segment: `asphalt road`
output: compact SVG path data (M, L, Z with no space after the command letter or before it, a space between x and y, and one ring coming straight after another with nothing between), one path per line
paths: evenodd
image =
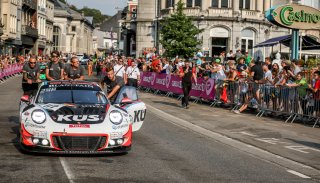
M230 146L217 142L216 140L194 132L165 120L150 112L147 115L145 124L139 132L134 133L132 150L127 155L115 156L52 156L32 154L22 154L17 146L17 136L19 124L18 117L18 107L19 99L22 93L20 87L21 78L17 77L9 80L9 81L0 85L0 182L81 182L85 183L96 182L264 182L282 182L286 183L291 182L301 183L308 182L319 182L314 179L305 179L291 173L285 168L256 157Z

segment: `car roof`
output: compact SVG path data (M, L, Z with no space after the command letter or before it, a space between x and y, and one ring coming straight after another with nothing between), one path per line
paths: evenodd
M84 81L68 80L55 80L51 81L46 81L41 84L44 85L50 85L65 84L77 85L82 84L90 85L99 86L96 82L89 81L85 81L84 79Z

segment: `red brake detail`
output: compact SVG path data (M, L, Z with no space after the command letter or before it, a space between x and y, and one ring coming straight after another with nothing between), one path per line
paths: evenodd
M20 134L22 139L22 143L25 145L30 146L34 146L34 145L30 140L30 139L33 135L26 130L23 124L21 124L21 134Z
M121 146L126 146L126 147L131 145L132 143L132 124L129 125L129 129L128 132L122 137L129 139L125 142L127 143L125 143Z

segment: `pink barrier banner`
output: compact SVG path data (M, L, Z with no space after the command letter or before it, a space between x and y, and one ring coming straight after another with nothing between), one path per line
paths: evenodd
M4 77L18 73L22 71L23 65L15 64L11 65L10 65L6 67L6 68L1 71L0 72L0 79L4 78Z
M141 79L140 86L146 87L162 91L175 93L176 94L183 94L182 87L182 81L180 77L174 75L160 74L148 72L141 72ZM215 94L215 83L213 79L209 79L205 81L204 79L200 78L198 78L197 82L197 86L194 82L192 85L192 89L190 93L190 96L202 98L209 100L214 100Z

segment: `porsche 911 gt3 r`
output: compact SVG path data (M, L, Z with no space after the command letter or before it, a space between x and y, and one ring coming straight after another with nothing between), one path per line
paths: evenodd
M35 97L22 96L20 106L20 120L21 124L20 133L20 143L22 150L36 152L61 153L71 153L75 154L90 153L120 153L130 151L132 142L132 132L140 129L143 123L146 113L146 105L138 99L136 89L131 87L126 87L122 88L115 103L111 105L105 94L97 84L92 82L76 81L53 81L51 82L44 82L39 88Z

